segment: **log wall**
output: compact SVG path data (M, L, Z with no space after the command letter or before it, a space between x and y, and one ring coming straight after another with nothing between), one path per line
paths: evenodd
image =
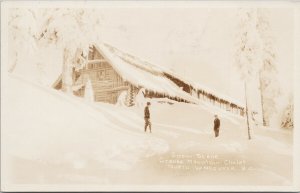
M92 84L94 94L94 98L96 102L105 102L115 104L117 101L119 96L122 91L127 91L130 85L125 81L118 74L106 60L101 55L97 50L93 48L89 55L89 61L87 65L84 69L80 70L80 73L82 77L82 82L84 85L89 78ZM77 93L78 96L84 96L84 88L78 90Z

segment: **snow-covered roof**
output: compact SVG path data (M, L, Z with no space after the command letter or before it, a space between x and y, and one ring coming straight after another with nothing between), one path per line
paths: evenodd
M101 43L96 44L95 46L100 53L109 61L112 66L119 74L123 79L129 82L134 85L143 87L150 90L160 93L164 93L170 96L175 97L179 97L186 100L197 103L198 99L192 96L178 87L175 83L165 76L165 72L166 73L181 80L181 81L197 90L202 90L215 96L220 99L222 99L235 104L241 107L245 107L243 103L223 94L219 93L212 89L198 83L193 82L162 66L154 65L148 62L142 60L136 57L126 53L106 43Z
M179 79L185 83L189 85L195 89L197 90L201 90L211 94L220 99L222 99L229 102L237 105L241 107L244 107L245 105L244 103L240 101L229 96L219 92L214 89L208 87L201 84L197 82L192 81L187 78L183 77L177 73L169 70L165 68L162 67L161 69L166 73L170 74L170 75Z
M164 76L163 72L159 67L146 62L139 59L131 55L125 53L107 44L103 43L99 43L95 46L98 51L102 54L122 78L127 81L136 86L140 86L145 88L145 89L153 91L158 93L162 93L172 97L178 97L186 100L191 102L198 103L198 99L185 92L180 88L176 84L166 77Z
M160 69L166 73L170 74L170 75L179 79L185 83L189 85L195 89L197 90L201 90L211 94L220 99L222 99L231 103L233 103L241 107L244 107L245 105L244 103L240 101L229 96L219 92L214 89L208 87L204 85L197 82L192 81L185 77L183 77L177 73L168 69L164 67L160 67Z
M238 105L240 107L244 108L245 106L246 105L242 102L227 95L221 93L211 88L209 88L199 83L192 83L192 87L196 88L194 89L202 90L206 92L211 94L220 99L222 99L229 102L230 103L232 103Z

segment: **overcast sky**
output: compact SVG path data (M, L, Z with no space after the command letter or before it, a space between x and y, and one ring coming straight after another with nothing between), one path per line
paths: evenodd
M192 80L242 101L244 100L243 89L239 76L233 64L233 58L235 39L235 35L237 32L237 24L238 20L236 16L237 9L233 8L152 8L98 8L99 12L102 16L102 22L103 30L101 33L104 41L122 50L154 64L163 65ZM274 38L274 45L277 52L279 66L278 67L281 82L285 87L288 92L292 86L293 56L293 27L294 23L292 10L288 8L274 8L268 10L271 28Z

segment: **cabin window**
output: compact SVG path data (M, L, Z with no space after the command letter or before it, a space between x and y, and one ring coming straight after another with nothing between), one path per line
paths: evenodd
M117 76L117 83L120 84L121 83L121 79L120 76L117 75L116 78Z
M88 69L93 69L97 68L97 65L99 64L95 63L92 63L88 64Z
M104 70L101 70L97 72L97 79L100 80L104 80L105 77Z
M90 65L90 69L95 69L96 68L96 64L95 63L91 63Z
M102 67L104 68L105 67L109 67L109 63L108 63L105 61L102 62Z
M105 73L105 77L108 78L109 78L110 72L109 74L109 70L106 70Z

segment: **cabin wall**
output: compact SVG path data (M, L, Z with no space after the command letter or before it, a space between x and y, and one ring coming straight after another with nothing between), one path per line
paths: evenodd
M140 89L128 83L123 81L122 79L117 73L105 59L97 50L94 46L89 53L88 57L90 61L86 69L82 70L82 72L85 76L85 79L90 78L92 82L95 97L95 101L99 101L111 103L116 103L120 93L126 90L128 94L126 98L126 104L131 107L134 103L135 98L139 90ZM144 97L149 98L160 98L165 97L182 102L188 102L182 99L175 97L169 97L163 94L159 93L151 92L151 91ZM171 80L175 83L183 87L183 90L189 93L191 92L190 86L186 84L178 79L170 76Z
M116 103L121 92L129 90L129 86L128 82L124 81L112 67L94 47L89 54L89 62L84 69L80 70L81 78L81 82L77 82L77 84L83 83L84 85L90 78L93 89L94 95L94 100L97 102L105 102L114 104ZM84 87L73 93L78 96L84 97Z
M89 68L83 70L83 73L88 75L91 80L94 93L95 97L95 101L98 101L111 103L115 104L117 101L118 97L122 91L127 90L128 90L128 83L124 82L123 80L110 65L106 62L103 62L99 63L95 63L89 66Z

